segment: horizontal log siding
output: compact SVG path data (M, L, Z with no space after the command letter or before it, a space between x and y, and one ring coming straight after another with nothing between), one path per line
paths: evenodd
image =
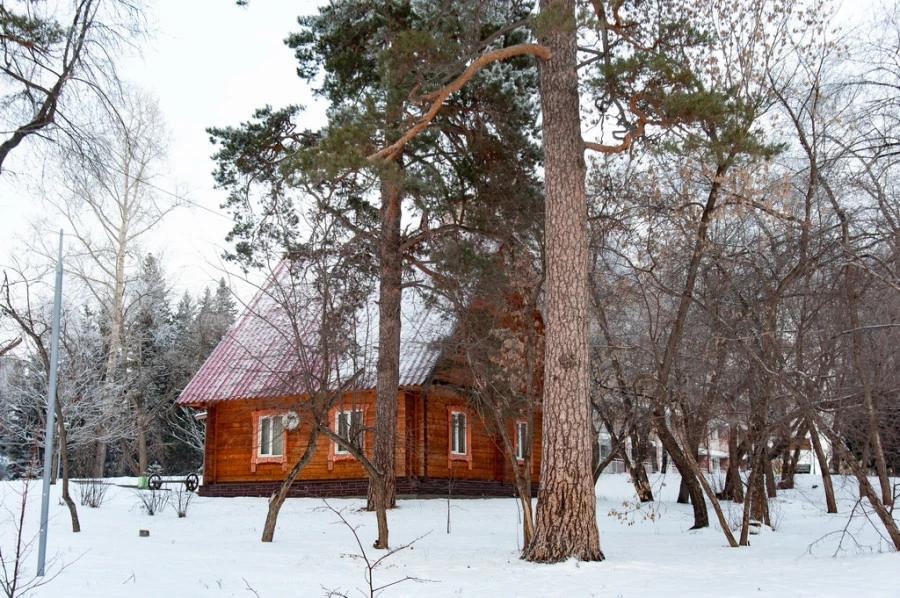
M280 411L296 410L300 416L300 424L296 430L287 431L285 453L288 468L300 458L310 431L311 419L296 399L286 398L278 400L230 400L216 404L213 409L215 413L213 433L207 440L208 444L206 454L209 461L205 469L213 483L258 482L278 481L283 478L285 469L281 464L267 463L258 463L256 472L251 472L251 459L253 455L253 412L265 409L276 409ZM320 436L318 451L300 475L299 480L336 480L366 478L365 470L354 458L347 456L336 456L329 470L329 455L332 441ZM369 429L374 422L374 391L346 397L336 408L341 409L364 409L365 416L364 425ZM398 394L398 438L405 438L406 409L408 403L406 392ZM398 442L397 476L406 476L406 443ZM367 454L371 454L372 442L372 433L367 429L364 442Z
M481 480L504 483L511 482L513 478L510 468L499 444L486 430L480 417L474 410L466 406L465 401L444 389L434 386L428 397L428 412L426 420L428 428L427 467L428 476L434 478L447 478L455 480ZM471 469L467 460L450 460L449 413L450 409L459 409L467 413L467 424L471 429L471 445L467 449L471 454ZM535 463L533 478L537 482L539 469Z
M513 482L514 476L508 459L503 452L501 441L488 433L478 413L473 409L466 406L466 402L447 387L433 386L429 392L427 400L428 413L427 418L427 475L432 478L448 477L457 480L485 480L504 484ZM467 413L467 425L472 427L471 436L472 467L470 470L467 461L451 460L448 467L449 445L448 408L457 408ZM540 411L535 414L531 477L533 483L540 480L541 427ZM511 440L515 442L514 421L508 421L507 427Z
M497 442L486 431L477 413L466 407L465 402L450 389L437 385L432 387L425 401L417 389L398 392L398 441L396 474L399 479L420 480L400 492L411 494L446 494L449 480L462 489L464 481L483 481L504 488L514 480L511 469ZM247 489L267 487L283 478L285 469L281 464L259 463L255 473L251 471L251 458L253 454L253 411L272 409L281 411L296 410L300 415L300 427L286 434L286 464L288 468L301 456L309 432L310 418L297 399L286 398L278 400L228 400L208 407L204 474L205 494L212 496L210 488L221 485L245 484L244 491L236 487L227 495L254 496L256 491ZM323 486L336 492L330 496L354 496L358 489L354 481L367 478L361 465L351 457L335 458L329 470L330 440L320 436L318 452L299 476L298 481L348 482L349 486ZM449 441L448 405L467 411L467 423L471 428L472 469L465 461L452 461L448 470ZM374 390L347 397L338 407L342 409L364 408L366 426L371 427L374 422ZM535 418L535 438L531 476L534 483L540 479L540 413ZM461 492L465 495L512 495L505 490L488 491L476 484L471 491ZM367 452L371 454L372 433L367 431L365 441ZM513 422L508 423L509 432L514 440ZM321 494L293 494L292 496L317 496Z

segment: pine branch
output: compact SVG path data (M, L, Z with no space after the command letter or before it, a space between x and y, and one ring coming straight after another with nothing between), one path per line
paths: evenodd
M427 127L440 111L447 97L459 90L483 67L493 62L517 56L528 54L534 55L546 60L550 59L550 51L547 47L536 44L522 44L492 51L482 55L470 64L463 73L452 82L439 90L426 95L421 98L423 103L431 102L431 107L398 141L372 155L368 159L373 162L379 160L390 162L397 158L399 154L407 143L420 132Z

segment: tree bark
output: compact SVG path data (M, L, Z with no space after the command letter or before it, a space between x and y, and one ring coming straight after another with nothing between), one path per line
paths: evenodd
M773 467L772 460L767 456L765 460L765 469L764 467L765 478L766 494L768 498L773 498L777 496L777 487L775 479L775 475Z
M640 502L653 502L654 499L652 489L644 465L647 456L648 440L647 436L636 431L631 434L632 442L632 458L631 479Z
M740 462L742 458L742 454L737 439L737 425L733 423L729 425L729 462L727 470L725 483L721 498L724 500L731 500L738 503L742 503L744 498L743 489L743 485L740 474Z
M143 420L143 416L138 416L140 421L138 427L137 433L138 451L138 467L140 471L139 475L146 475L149 465L149 457L147 437L147 425Z
M781 478L778 484L778 489L792 489L795 485L795 478L797 467L799 460L802 442L805 436L805 431L802 427L797 436L795 446L793 451L786 449L783 453L783 463L782 467Z
M381 236L381 252L379 302L379 346L377 366L375 422L373 449L373 464L384 479L378 482L371 478L368 491L367 510L375 510L393 508L395 504L395 463L398 402L401 319L401 289L402 267L401 234L401 198L399 189L387 173L382 179ZM387 548L387 529L386 516L379 512L379 544L383 540ZM392 163L386 167L390 173L396 174ZM381 532L382 517L384 521L384 537Z
M690 504L690 492L688 484L686 475L681 475L679 487L679 492L676 501L677 504Z
M753 462L753 475L751 475L751 483L747 493L752 495L751 508L751 519L770 525L768 503L768 492L766 479L768 475L768 471L771 467L771 463L767 457L767 451L765 446L759 446L755 451Z
M559 562L572 557L586 561L604 560L600 546L591 463L592 426L589 390L589 314L587 212L585 197L584 143L581 136L577 62L577 32L574 0L540 0L540 12L546 19L541 41L551 52L550 60L541 61L539 78L543 124L546 217L545 226L546 256L546 342L541 483L536 511L535 534L523 553L523 559L539 562Z
M119 447L122 452L122 456L133 475L136 476L146 475L146 470L141 471L137 461L135 461L127 442L124 438L119 438Z

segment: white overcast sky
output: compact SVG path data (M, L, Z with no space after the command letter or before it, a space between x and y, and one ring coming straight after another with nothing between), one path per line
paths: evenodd
M316 0L252 0L248 8L237 7L232 0L158 0L151 5L150 21L155 25L155 36L143 49L143 56L125 62L121 74L156 96L170 130L170 178L159 186L185 196L199 207L181 209L169 215L165 224L146 241L145 250L161 254L171 283L177 292L186 289L195 294L222 276L219 260L231 222L219 209L225 194L212 188L212 148L204 129L210 126L236 125L248 119L255 109L269 103L277 108L289 104L306 104L310 116L306 124L314 127L323 110L315 108L308 86L296 76L292 52L282 42L289 33L297 30L296 16L315 12ZM6 172L0 179L0 268L9 263L9 255L28 253L16 239L24 237L36 213L52 217L36 198L11 184ZM840 17L859 17L870 0L845 0ZM53 222L44 236L55 238Z
M224 237L232 225L218 207L224 200L224 192L213 189L211 155L214 149L205 132L206 127L236 125L249 119L255 109L268 104L278 107L293 103L310 107L310 126L323 112L315 108L307 85L296 76L292 51L282 43L287 34L297 30L296 16L315 12L316 0L291 1L253 0L248 8L237 7L232 0L158 0L151 5L149 17L156 34L143 48L141 56L123 62L120 75L155 95L166 120L171 141L169 148L169 179L158 184L160 188L186 197L198 207L180 209L170 214L162 226L143 242L145 250L162 254L167 274L177 293L186 288L195 294L221 277L219 258L225 246ZM5 179L0 186L0 269L9 262L9 255L28 251L20 240L26 238L37 215L53 217L34 195ZM53 240L62 223L51 223L45 234Z

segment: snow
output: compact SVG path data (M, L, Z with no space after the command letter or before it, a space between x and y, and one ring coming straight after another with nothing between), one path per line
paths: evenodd
M392 545L413 544L384 560L374 573L376 586L410 576L424 581L405 581L387 588L381 596L517 596L521 597L590 596L900 596L900 558L879 535L879 530L861 514L847 523L857 495L855 482L838 478L839 515L826 515L820 476L797 475L798 489L783 491L771 503L776 530L765 528L744 548L730 549L717 527L690 532L691 506L676 504L678 475L653 478L658 501L635 512L633 489L626 474L603 475L597 487L600 534L606 561L597 563L532 564L519 560L520 527L515 499L407 499L389 514ZM282 510L273 544L259 542L266 509L266 498L195 498L185 518L179 520L171 506L151 518L140 510L133 478L118 478L100 509L79 508L83 532L72 534L67 509L58 502L58 487L52 488L48 556L56 555L47 572L59 575L31 595L41 597L226 597L325 596L330 589L351 596L367 595L364 565L354 535L320 499L288 499ZM363 499L331 499L327 502L355 526L369 558L384 555L370 547L376 535L374 514L362 511ZM0 482L0 541L7 559L23 482ZM40 504L40 481L30 484L25 538L35 538ZM37 541L23 564L34 574ZM731 506L731 520L738 521L738 508ZM138 537L140 529L150 530L150 537ZM449 503L451 534L446 532Z

